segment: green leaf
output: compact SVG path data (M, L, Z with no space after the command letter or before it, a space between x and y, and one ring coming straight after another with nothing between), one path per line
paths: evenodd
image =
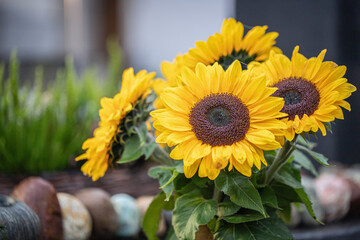
M259 212L264 216L266 216L265 210L262 204L261 198L257 190L248 178L243 176L239 173L234 171L229 172L225 171L221 171L221 172L215 181L216 186L227 195L230 196L230 200L236 204L242 207L255 210Z
M173 177L175 170L174 172L174 168L162 166L156 166L158 167L154 167L149 170L148 175L153 178L158 179L160 186L165 194L166 194L166 200L169 200L170 196L171 196L174 189L174 184L172 180L174 179Z
M296 166L292 164L288 164L284 166L278 171L278 172L275 177L276 180L294 189L294 190L305 205L309 213L314 219L315 220L321 224L323 223L316 219L316 217L312 207L312 204L301 183L300 167L296 167Z
M210 219L210 221L207 225L210 230L212 233L217 232L219 228L221 223L220 218L214 217L214 219L213 217L211 221Z
M265 218L263 215L258 212L250 210L248 210L248 211L233 215L223 217L224 220L229 223L242 223L254 221L260 220Z
M312 203L309 198L307 194L304 189L305 188L300 188L302 189L295 189L295 190L298 194L302 201L306 207L309 213L313 218L316 221L321 224L325 224L319 220L317 219L312 207Z
M183 181L183 183L187 183L177 190L177 193L181 194L185 194L194 190L195 189L199 190L204 197L208 199L213 197L213 193L214 181L212 181L207 178L201 178L196 175L189 180L191 181ZM184 176L184 174L180 174L183 176Z
M155 197L149 206L144 216L142 224L142 227L146 235L149 240L156 240L158 239L157 234L158 229L161 218L162 209L163 209L166 203L165 200L165 194L162 192Z
M143 146L143 151L145 156L145 160L149 159L149 158L152 154L157 146L157 143L156 142L153 142L149 143Z
M138 136L140 141L140 142L141 147L144 143L145 144L147 133L147 126L145 122L142 122L138 124L134 127L134 129Z
M328 163L328 158L324 156L324 155L311 150L306 147L300 145L296 145L296 149L297 148L306 152L310 155L317 161L321 164L325 166L333 166L329 164Z
M223 217L235 214L241 207L230 201L225 201L220 203L219 202L219 206L217 214L219 217Z
M259 190L260 194L263 204L273 208L279 208L277 198L275 193L273 189L269 186L266 187Z
M178 240L178 238L177 238L173 228L172 225L168 231L167 236L166 234L166 239L164 240Z
M294 176L294 172L287 166L292 164L288 164L284 166L276 173L275 178L277 181L282 183L294 189L303 188L302 183L301 185L300 179L298 179Z
M213 200L207 200L203 198L199 191L193 191L193 192L185 194L178 198L175 203L175 208L173 212L172 221L175 232L178 238L183 239L195 239L195 234L201 224L202 225L207 224L215 215L217 211L217 203Z
M280 198L279 201L279 203L281 207L278 211L279 216L282 218L285 223L290 223L291 219L291 204L287 201L284 199Z
M296 162L306 169L310 171L313 175L317 176L318 175L317 171L312 163L305 154L298 150L294 150L294 152L292 154L293 158L294 156L293 161L295 161Z
M246 235L244 235L243 226L240 224L224 224L224 225L220 227L219 231L214 235L214 240L235 240L256 239L254 238L250 238L251 236L250 234L250 237L246 231Z
M231 224L227 223L223 225L215 235L215 240L270 240L288 240L293 239L292 235L288 228L275 212L270 213L270 218L264 219L258 221L250 222L239 224Z
M181 189L182 189L190 183L191 183L191 179L186 178L184 174L180 174L179 176L178 174L178 177L174 179L173 184L174 182L174 189L175 191L180 193Z
M120 159L116 162L121 164L123 163L126 163L134 161L140 158L143 154L143 149L140 145L140 140L138 136L139 135L132 135L131 137L127 139L125 143L123 152Z
M306 139L305 138L303 135L297 135L297 141L296 141L297 143L305 146L310 149L312 149L318 145L314 142L312 142Z
M173 180L180 174L175 170L173 171L171 172L173 172L171 177L165 184L160 187L162 189L163 189L167 186L173 182Z

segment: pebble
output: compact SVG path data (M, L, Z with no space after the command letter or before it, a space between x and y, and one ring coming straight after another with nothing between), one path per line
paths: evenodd
M99 188L87 188L81 190L74 195L77 198L83 203L88 210L91 216L93 226L92 239L112 239L115 235L118 226L117 221L117 215L113 206L110 200L110 195L105 191Z
M319 199L320 204L323 206L325 213L325 222L333 222L339 220L345 216L348 212L350 206L351 194L351 187L346 179L342 177L335 174L327 173L322 173L315 181L315 190Z
M90 214L86 207L82 203L79 199L69 194L65 193L57 193L57 195L61 208L63 218L63 222L64 240L84 240L89 239L92 229L92 222Z
M38 216L40 220L41 224L41 239L62 240L63 238L63 231L61 210L56 191L52 184L45 180L39 177L29 177L20 182L14 189L11 196L23 202L29 206Z
M134 198L126 194L116 194L111 197L111 201L114 207L117 214L118 226L116 234L121 237L129 237L134 236L139 233L141 223L140 218L140 210Z

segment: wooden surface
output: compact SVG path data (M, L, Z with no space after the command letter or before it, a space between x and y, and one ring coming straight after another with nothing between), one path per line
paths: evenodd
M104 177L95 182L92 181L90 177L84 176L80 170L76 169L65 171L44 173L36 175L43 178L53 184L57 192L63 192L72 194L84 188L95 187L99 187L106 191L111 195L118 193L125 193L134 197L138 197L144 195L155 195L160 191L157 180L151 178L147 175L148 169L155 165L149 162L148 162L127 168L117 169L109 169L106 173ZM17 184L22 180L31 175L17 175L1 174L0 172L0 194L4 194L9 195Z

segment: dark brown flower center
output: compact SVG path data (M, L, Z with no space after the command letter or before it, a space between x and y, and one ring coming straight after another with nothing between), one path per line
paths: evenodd
M232 94L224 93L218 93L206 96L195 104L190 112L189 121L193 128L193 131L198 139L204 143L213 146L219 146L230 145L243 139L250 126L250 120L248 108L243 104L241 100Z
M272 95L274 96L284 98L285 104L281 111L288 114L290 120L294 120L295 116L298 115L300 119L301 119L305 113L309 116L314 113L318 106L320 99L320 95L315 85L308 81L301 78L288 78L290 79L285 79L272 86L279 89Z

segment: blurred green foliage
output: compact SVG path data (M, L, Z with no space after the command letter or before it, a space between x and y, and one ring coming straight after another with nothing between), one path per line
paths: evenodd
M19 64L14 51L11 55L9 66L8 78L4 80L5 70L4 62L0 64L0 173L37 173L45 171L61 170L69 168L70 165L74 165L74 158L82 152L81 147L83 142L92 135L92 131L97 124L101 97L111 97L120 90L122 66L122 53L115 40L110 40L108 44L109 61L106 77L100 77L96 69L92 68L85 70L81 76L77 75L71 58L67 58L65 62L65 68L58 70L55 81L48 79L45 84L43 77L43 67L39 66L35 70L34 84L19 85Z

